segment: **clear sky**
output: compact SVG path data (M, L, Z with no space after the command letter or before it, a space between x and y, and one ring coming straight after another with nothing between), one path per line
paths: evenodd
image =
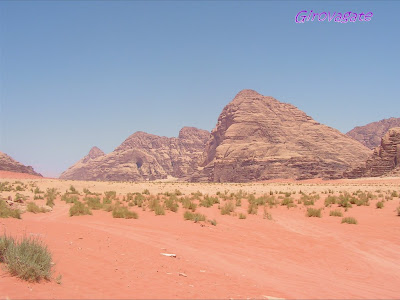
M0 1L0 150L47 176L57 176L68 167L83 157L95 145L108 154L136 130L172 137L185 125L209 130L213 128L222 109L241 89L254 89L260 93L297 106L318 121L338 129L344 133L356 126L390 117L400 117L400 1L340 1L336 2L300 1L149 1ZM310 21L303 24L295 24L295 15L302 10L321 12L374 12L370 22L343 23Z

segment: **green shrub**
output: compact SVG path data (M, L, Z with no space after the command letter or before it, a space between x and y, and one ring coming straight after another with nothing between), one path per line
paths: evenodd
M391 194L391 197L399 197L399 195L397 191L393 191Z
M24 237L21 241L17 241L10 237L2 236L0 239L0 253L2 261L6 264L6 268L12 276L16 276L24 280L37 282L43 279L50 280L51 276L52 258L51 254L43 243L36 239Z
M196 210L197 206L198 205L194 203L194 202L189 199L189 197L183 197L182 199L181 197L182 207L185 209L189 209L194 212Z
M35 194L34 196L34 200L38 200L43 199L45 198L43 196L39 194Z
M141 193L145 195L150 195L150 191L147 189L146 189Z
M72 195L68 193L66 193L61 196L61 200L66 202L67 203L74 203L79 200L79 199L78 195Z
M79 194L79 193L73 185L70 185L70 189L69 187L70 192L68 193L73 194Z
M255 203L249 203L248 209L247 210L248 214L257 214L258 208L257 204Z
M376 203L376 208L378 209L382 209L384 206L384 202L382 201L380 201Z
M247 215L246 217L246 214L240 213L239 215L239 219L246 219Z
M165 211L163 206L159 205L157 205L154 209L155 215L165 215Z
M14 218L21 219L21 211L18 209L13 209L9 207L5 201L0 199L0 218L10 218L8 217Z
M354 199L354 197L350 196L350 194L346 192L345 193L340 195L337 204L338 202L339 207L350 208L352 207L351 201L352 202L356 203L351 199Z
M177 211L179 207L179 206L177 202L174 198L174 197L170 196L172 197L170 197L164 201L165 206L167 210L169 210L173 212L177 212Z
M309 217L316 217L321 218L321 210L323 209L317 209L309 207L308 209L307 207L307 211L306 215Z
M326 199L325 198L325 203L324 203L326 207L331 205L332 204L336 204L337 202L337 197L332 195L328 195Z
M39 213L45 213L49 211L46 208L42 207L40 207L33 202L28 202L27 205L27 211L29 212L36 213L34 214Z
M198 213L193 213L189 211L186 211L184 214L184 219L187 220L193 220L194 222L205 221L206 219L205 215Z
M88 196L84 198L84 200L90 209L97 210L99 210L103 208L103 204L100 202L100 198L98 197L88 197Z
M341 223L356 224L358 223L356 219L352 217L344 217L341 222Z
M34 191L34 194L42 194L43 193L44 195L44 191L42 191L38 188L40 187L36 187Z
M205 195L202 200L200 200L199 206L208 207L210 207L214 205L215 204L220 203L218 198L216 197L212 197L208 195Z
M116 198L116 191L106 191L105 193L104 191L105 199L112 201L112 200L116 200L117 196ZM103 201L104 203L104 200Z
M14 200L18 202L21 201L25 201L27 197L25 195L18 193L16 193Z
M76 201L72 207L71 205L69 212L70 216L88 215L92 215L92 213L89 207L83 203L78 201L77 202Z
M116 205L112 211L112 214L113 218L117 218L134 219L138 219L138 214L135 212L128 210L129 209L123 206Z
M2 191L8 192L13 190L13 188L11 184L7 181L3 182L1 182L0 185L0 192L4 192Z
M107 212L109 212L113 211L114 207L114 205L110 204L103 204L103 210Z
M288 208L296 206L295 205L293 199L290 197L285 197L281 202L281 206L287 206Z
M342 217L343 215L341 211L337 209L335 210L331 210L329 215L331 216Z
M221 214L224 215L230 215L230 213L234 211L235 207L235 206L232 201L229 201L225 203L221 208Z
M56 188L48 188L45 195L44 195L47 200L45 204L51 207L53 207L55 205L54 201L56 198L58 193Z

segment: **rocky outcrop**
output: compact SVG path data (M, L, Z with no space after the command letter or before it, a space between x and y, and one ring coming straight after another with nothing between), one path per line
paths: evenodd
M192 173L197 167L204 149L205 144L209 137L210 132L192 127L183 127L179 133L178 138L173 138L163 137L143 132L136 132L129 137L119 146L112 152L106 155L99 148L92 148L88 155L64 172L59 178L64 179L95 180L134 181L163 179L169 176L180 178Z
M367 124L368 125L356 127L350 131L345 135L347 135L360 142L367 147L371 149L375 149L376 147L380 145L382 138L387 131L391 128L400 127L400 118L391 118L387 119L384 119L380 121Z
M371 157L368 158L364 166L356 168L350 171L345 173L345 176L351 178L366 177L389 176L398 176L400 172L400 127L396 127L388 130L388 131L384 136L381 141L381 146L376 147Z
M0 152L0 170L4 171L8 171L29 174L37 176L42 176L42 175L34 171L33 167L29 166L26 166L20 163L9 156L7 154Z
M218 122L209 139L202 157L201 168L190 177L192 181L236 182L257 181L278 178L306 179L319 177L326 178L341 178L345 170L350 167L364 162L372 152L360 143L334 129L319 123L291 104L282 103L271 97L265 97L252 90L243 90L237 94L234 100L225 107L219 117Z

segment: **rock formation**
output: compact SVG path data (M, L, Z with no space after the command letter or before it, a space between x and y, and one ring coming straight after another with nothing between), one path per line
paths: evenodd
M370 123L364 126L356 127L350 131L345 135L347 135L360 142L367 147L371 149L375 149L376 147L380 145L382 138L387 131L391 128L400 127L400 118L390 118L386 119L376 122Z
M136 132L129 137L119 146L112 152L106 155L101 150L96 147L92 148L88 155L60 175L60 179L93 180L136 181L162 179L169 176L180 178L192 173L197 167L206 143L210 134L208 131L202 130L192 127L185 127L180 130L178 138L161 137L143 132Z
M26 166L18 162L6 154L1 152L0 153L0 170L4 171L8 171L21 173L25 173L38 176L42 176L42 175L34 171L34 169L30 166Z
M400 127L396 127L388 130L388 131L384 136L381 141L381 145L375 148L373 155L369 157L364 166L360 167L354 169L349 172L345 173L345 176L350 178L365 177L374 177L387 175L392 176L397 176L400 172Z
M218 119L218 123L211 133L202 157L201 168L191 176L191 181L238 182L257 181L278 178L285 178L304 179L320 177L325 178L341 178L344 171L350 167L364 162L371 153L369 149L358 142L334 129L319 123L291 104L282 103L271 97L265 97L252 90L243 90L224 108Z

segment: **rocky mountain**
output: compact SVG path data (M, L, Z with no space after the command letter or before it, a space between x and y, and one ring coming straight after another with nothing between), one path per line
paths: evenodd
M367 177L374 177L387 175L394 176L398 176L400 173L400 127L396 127L388 130L381 140L381 145L375 148L374 152L367 160L364 166L353 169L351 172L346 173L346 176L350 178Z
M180 130L178 138L174 138L163 137L143 132L137 132L128 137L125 141L112 152L108 154L104 154L101 150L95 147L90 150L89 154L61 174L60 179L93 180L135 181L163 179L169 176L180 178L192 173L197 167L201 157L206 142L211 134L207 131L191 127L185 127Z
M8 171L21 173L25 173L38 176L42 176L42 175L34 171L33 167L29 166L26 166L20 163L9 156L7 154L0 152L0 170L4 171Z
M207 143L202 157L201 168L191 176L190 181L238 182L257 181L278 178L284 178L305 179L318 177L327 178L341 178L344 171L350 167L363 163L371 153L369 149L358 142L334 129L319 123L291 104L282 103L271 97L266 97L252 90L243 90L223 109Z
M400 118L390 118L388 119L384 119L380 121L367 124L368 125L356 127L347 133L345 134L360 142L368 148L373 149L380 145L382 138L387 131L391 128L400 127Z

